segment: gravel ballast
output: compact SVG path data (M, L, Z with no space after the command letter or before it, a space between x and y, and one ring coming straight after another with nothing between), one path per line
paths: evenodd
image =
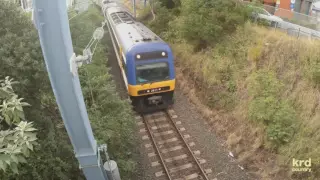
M250 180L257 179L252 175L241 169L241 166L237 163L235 159L230 156L225 146L225 142L215 135L210 129L206 123L204 118L197 111L195 105L190 102L186 96L179 90L178 86L175 95L175 103L173 107L174 111L178 116L177 120L181 121L186 130L190 135L192 140L195 142L196 146L201 152L201 157L207 160L206 167L211 167L213 175L218 180Z

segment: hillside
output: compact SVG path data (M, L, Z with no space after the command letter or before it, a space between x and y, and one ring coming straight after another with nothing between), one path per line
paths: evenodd
M284 171L290 174L292 158L301 159L311 158L314 177L319 177L317 170L319 166L320 145L319 141L320 135L319 86L319 52L317 48L320 44L312 41L294 39L280 32L276 33L263 28L247 24L245 28L238 31L215 48L198 53L192 53L192 47L183 43L172 43L173 48L176 55L177 67L180 71L178 80L181 87L191 91L190 96L195 103L200 103L191 96L197 96L207 108L199 108L208 119L210 125L214 128L215 132L220 134L226 138L230 149L249 169L257 166L264 167L262 174L266 174L271 172L275 175ZM309 175L304 173L300 178ZM273 166L276 161L277 166ZM247 38L249 33L251 37Z
M249 10L235 1L200 1L196 3L190 0L179 2L175 1L175 8L169 8L163 0L156 8L156 20L147 22L150 28L171 44L175 55L178 84L187 94L190 100L196 104L216 133L225 138L230 149L245 168L260 175L266 179L287 179L291 178L300 179L315 179L320 176L320 108L319 104L320 100L319 86L320 82L320 42L304 39L297 39L286 34L253 24L248 21L248 14ZM311 158L312 172L292 172L292 159L307 160Z

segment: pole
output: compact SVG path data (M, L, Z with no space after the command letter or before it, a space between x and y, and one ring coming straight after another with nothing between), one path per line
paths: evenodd
M108 180L106 173L103 168L103 164L100 157L95 139L94 139L83 98L79 80L77 73L72 74L70 70L70 59L73 54L73 50L69 26L66 2L65 0L35 0L33 4L35 25L38 31L43 54L53 91L66 129L74 149L76 158L78 159L80 166L84 173L85 177L89 180Z
M133 1L133 6L134 16L136 19L136 0L131 0Z

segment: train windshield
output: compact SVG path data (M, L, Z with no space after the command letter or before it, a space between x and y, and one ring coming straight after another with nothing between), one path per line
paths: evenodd
M164 62L158 62L160 63L145 64L137 65L136 68L137 80L137 84L149 83L159 81L161 81L169 78L169 70L168 63Z

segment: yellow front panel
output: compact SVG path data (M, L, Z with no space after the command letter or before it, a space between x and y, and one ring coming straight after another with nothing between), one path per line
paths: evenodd
M151 94L157 94L155 93L148 93L140 95L138 95L138 91L142 90L146 90L156 88L168 86L170 86L170 88L169 90L157 92L158 93L166 92L171 91L173 91L175 88L175 80L167 80L169 81L156 82L151 84L149 83L141 85L128 85L128 91L130 96L143 96Z

